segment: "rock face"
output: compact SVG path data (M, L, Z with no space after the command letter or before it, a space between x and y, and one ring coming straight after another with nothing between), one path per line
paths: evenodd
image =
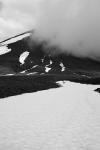
M4 68L8 68L14 72L15 74L18 73L34 72L34 71L39 73L58 74L66 74L71 73L69 74L75 73L80 75L87 76L91 77L93 74L93 72L96 72L95 76L99 75L100 65L100 63L89 59L73 57L74 56L69 56L63 53L58 55L52 55L49 53L45 53L43 45L43 43L36 43L36 41L31 41L32 43L30 47L29 41L31 40L31 32L27 32L29 33L24 33L15 37L14 37L2 42L1 44L0 51L0 66L2 66ZM21 63L20 59L23 60L23 63ZM91 73L92 70L92 75Z
M31 31L22 34L6 40L0 43L1 44L0 49L0 97L5 97L19 94L27 92L32 92L45 89L59 87L59 85L55 82L59 81L68 80L83 83L100 84L100 63L90 59L86 58L80 58L69 55L62 53L61 53L57 55L52 55L47 48L48 53L47 54L44 50L44 43L39 43L35 40L31 41ZM52 46L50 51L54 50Z

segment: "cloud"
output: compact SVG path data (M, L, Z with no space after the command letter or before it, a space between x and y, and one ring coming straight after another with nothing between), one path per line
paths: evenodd
M55 46L59 47L60 51L60 52L64 52L69 54L73 54L78 56L89 57L100 57L100 7L100 0L1 0L0 6L0 40L30 29L34 29L35 31L35 38L36 36L39 41L44 41L42 40L48 41L48 46ZM34 39L34 34L33 37Z
M35 0L25 0L27 1L23 0L1 0L0 4L1 4L0 6L3 6L1 7L0 8L2 8L0 12L0 40L2 40L13 35L23 32L27 30L32 29L35 23L35 13L36 5L38 2L38 0L37 1Z
M49 41L49 45L55 45L59 46L62 50L64 52L80 56L89 57L96 57L100 56L100 7L100 0L51 0L43 0L39 6L39 9L36 22L36 34L40 40L47 40Z

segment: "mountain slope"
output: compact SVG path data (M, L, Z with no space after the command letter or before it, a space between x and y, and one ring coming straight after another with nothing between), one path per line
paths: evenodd
M1 41L0 52L3 51L0 55L0 89L2 89L0 92L1 97L4 97L19 94L26 92L32 92L40 90L42 90L54 87L59 87L59 85L55 82L59 81L68 80L76 82L91 84L100 84L100 62L98 62L94 60L86 58L80 58L62 53L61 53L57 55L52 55L51 51L55 50L52 46L50 52L47 48L48 53L44 51L44 43L40 43L35 40L31 41L31 34L33 34L33 32L29 31L31 32L26 32L22 34L8 39L2 42Z

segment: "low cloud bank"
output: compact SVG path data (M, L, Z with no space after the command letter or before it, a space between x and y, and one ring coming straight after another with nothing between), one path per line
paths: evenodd
M98 0L49 0L43 0L40 4L39 6L39 10L37 14L36 23L36 35L39 39L40 41L45 40L49 40L48 45L56 45L61 48L61 52L66 52L64 53L72 54L85 57L99 57L100 55L100 10L99 5L100 7L100 1Z
M28 29L32 29L32 27L35 31L35 36L33 33L33 39L36 37L38 41L42 42L43 41L47 41L46 47L47 46L57 46L60 51L60 52L64 52L68 54L72 54L78 56L95 58L99 59L100 55L100 0L27 0L29 1L21 0L2 0L3 6L1 10L0 21L0 28L1 32L4 32L0 35L4 35L5 29L8 34L8 35L19 32L24 31Z

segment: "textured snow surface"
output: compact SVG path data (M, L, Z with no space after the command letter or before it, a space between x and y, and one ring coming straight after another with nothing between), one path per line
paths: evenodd
M44 91L12 97L0 100L0 150L100 150L100 94L93 91L93 90L100 86L85 85L69 82L64 82L66 83L60 82L63 86L61 88Z
M27 33L25 34L16 36L12 38L7 40L7 41L2 42L2 45L5 45L17 42L17 41L22 40L22 39L31 35L31 33Z

